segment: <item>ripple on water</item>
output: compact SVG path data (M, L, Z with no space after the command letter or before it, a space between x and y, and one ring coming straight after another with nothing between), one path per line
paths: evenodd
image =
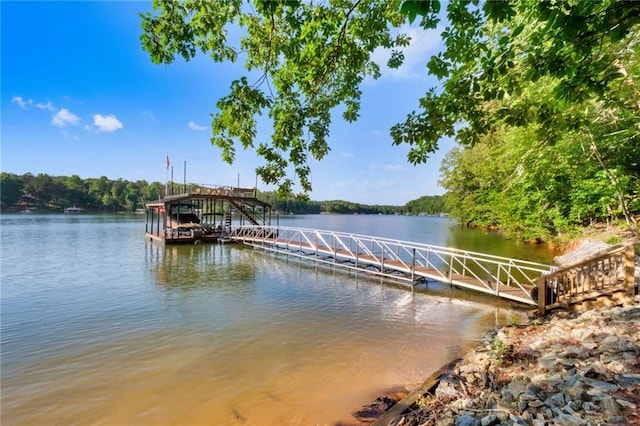
M85 217L74 219L63 215L22 220L2 218L2 349L3 421L11 424L88 423L117 424L232 424L241 420L246 424L330 424L350 420L350 413L389 387L421 381L459 348L474 342L480 332L509 310L482 297L459 301L451 290L434 286L412 292L373 278L240 247L212 245L163 248L143 241L140 219ZM38 243L16 237L38 235ZM6 241L18 241L9 251Z

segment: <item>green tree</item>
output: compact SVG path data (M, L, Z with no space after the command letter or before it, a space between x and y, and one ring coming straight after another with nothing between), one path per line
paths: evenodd
M20 177L11 173L2 172L0 175L0 207L3 209L15 204L19 201L22 195L24 195L23 190L23 183Z
M617 196L620 211L632 231L638 232L628 203L638 191L625 192L622 175L637 183L637 159L639 130L635 124L640 120L637 83L639 43L640 3L624 1L603 1L599 2L569 1L558 2L525 0L518 2L452 2L447 7L450 24L443 34L446 49L431 59L428 65L430 72L442 79L442 88L430 90L420 101L420 109L408 115L404 123L394 126L391 132L396 144L410 144L409 161L413 163L424 162L443 136L453 136L465 146L483 143L501 126L518 127L537 125L532 141L553 145L570 133L586 142L585 156L598 166L609 180L608 189ZM543 88L543 97L532 90Z
M404 207L404 211L408 214L419 214L423 213L433 215L446 212L444 196L438 195L432 196L423 196L417 199L409 201Z
M333 110L341 106L343 120L354 121L358 117L361 93L359 86L366 76L380 77L380 68L371 58L372 52L379 46L394 48L407 45L409 40L404 34L394 35L394 29L404 22L399 0L369 0L317 2L256 0L246 6L239 0L202 1L188 0L184 1L153 1L153 11L142 15L142 45L150 54L154 63L170 64L178 54L188 61L200 51L210 55L214 61L236 61L239 56L244 57L247 70L260 76L251 82L246 75L232 82L229 94L218 101L212 124L212 143L222 149L223 160L233 162L236 142L245 148L252 147L266 162L255 171L266 184L279 184L283 195L290 194L295 182L286 173L288 166L293 169L303 194L311 190L309 162L311 158L321 160L330 149L327 139ZM270 140L257 140L256 116L267 113L274 129ZM238 25L244 33L238 46L233 46L226 37L232 25ZM402 63L402 53L394 50L388 65L396 67Z

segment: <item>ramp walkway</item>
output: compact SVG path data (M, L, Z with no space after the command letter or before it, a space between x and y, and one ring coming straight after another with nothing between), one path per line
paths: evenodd
M540 277L554 271L555 267L539 263L440 246L349 233L294 227L262 226L245 226L232 229L229 238L253 247L308 259L315 261L395 279L413 285L434 281L489 294L506 299L538 307L538 300L532 299L531 292Z

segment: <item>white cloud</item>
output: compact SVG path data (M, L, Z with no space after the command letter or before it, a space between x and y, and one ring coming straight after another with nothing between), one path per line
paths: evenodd
M403 166L400 164L385 164L384 166L384 170L389 171L401 171L403 170Z
M197 124L193 121L190 121L187 126L193 130L197 130L199 131L206 130L207 128L203 126L201 126Z
M103 132L113 132L123 128L123 124L113 115L104 116L100 114L96 114L93 116L94 120L93 125L98 128L98 131Z
M369 163L369 169L373 171L381 170L394 172L397 171L402 171L404 167L400 164L380 163L376 161L372 161L374 162Z
M13 96L13 99L12 97L11 102L17 103L20 107L25 109L34 102L31 99L27 100L24 99L20 96Z
M37 108L40 109L46 110L55 111L56 109L51 103L49 100L46 104L41 102L38 102L36 105Z
M342 152L340 155L341 158L344 159L350 159L354 158L354 154L350 152Z
M53 115L51 123L58 127L64 127L67 125L74 125L79 122L80 118L65 108L61 108L57 113Z
M411 40L409 46L400 49L404 55L403 65L396 69L387 68L386 64L391 55L391 51L383 48L377 48L372 55L372 59L381 66L382 78L387 77L400 80L413 79L419 78L427 75L426 65L431 56L437 53L444 46L440 36L443 29L440 25L435 29L425 30L420 27L409 26L405 25L399 31L407 35Z

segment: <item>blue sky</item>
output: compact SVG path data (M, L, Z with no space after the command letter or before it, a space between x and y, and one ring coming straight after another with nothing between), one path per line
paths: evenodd
M171 65L155 65L141 47L139 13L151 10L151 2L2 2L0 6L1 22L1 171L21 174L78 175L83 178L106 176L111 179L166 181L166 156L174 167L174 180L182 181L184 161L187 165L187 181L201 184L236 185L239 177L241 187L253 187L256 181L254 169L263 163L253 152L238 149L235 163L229 166L221 160L220 151L210 144L210 124L217 100L226 94L231 81L245 75L243 64L216 64L204 55L188 62L178 59ZM406 162L407 147L392 147L389 129L416 107L419 96L436 83L426 73L425 62L441 45L437 31L426 33L407 27L415 42L405 51L406 63L400 70L386 70L380 80L367 80L361 87L363 93L360 119L355 123L333 122L329 140L332 152L320 162L312 162L312 200L342 199L361 203L402 205L423 195L443 194L444 190L438 186L440 159L454 144L450 141L441 142L441 150L424 165L412 166ZM388 53L379 50L376 55L382 65ZM258 182L259 190L273 189Z

